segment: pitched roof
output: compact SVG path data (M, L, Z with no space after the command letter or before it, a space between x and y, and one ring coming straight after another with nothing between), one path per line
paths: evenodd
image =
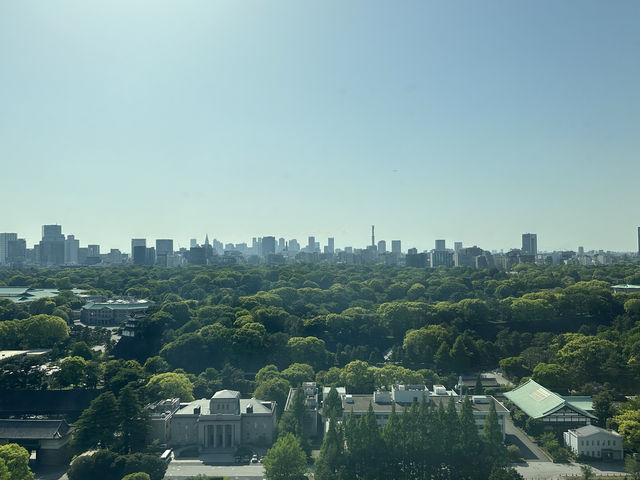
M505 393L505 397L512 402L529 416L533 418L541 418L549 415L565 407L569 408L584 416L591 418L597 418L580 407L580 404L584 405L584 401L574 403L551 391L540 385L532 379L528 381L512 390ZM585 397L580 397L583 401Z
M599 433L605 433L616 436L621 437L621 435L615 431L602 428L598 427L594 425L587 425L580 428L573 430L578 436L588 436Z
M4 297L5 296L21 296L25 294L29 289L29 287L7 287L4 286L0 287L0 296Z
M71 432L71 427L63 420L44 420L0 419L0 439L55 439L62 438Z

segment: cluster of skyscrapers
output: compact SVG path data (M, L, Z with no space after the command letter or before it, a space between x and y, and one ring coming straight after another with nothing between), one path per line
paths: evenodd
M286 240L272 236L254 237L251 243L223 243L215 239L211 243L207 235L203 244L198 244L197 239L191 239L189 248L175 248L173 239L156 239L154 244L148 244L145 238L132 238L130 253L124 253L117 249L101 252L100 245L95 244L82 247L74 235L63 235L61 225L43 225L42 230L42 239L31 248L27 248L26 240L18 237L18 233L0 233L0 266L9 267L38 266L47 267L85 265L120 265L124 264L168 266L247 263L251 264L319 263L407 265L413 267L464 266L478 268L496 268L507 269L518 263L548 263L552 264L571 263L587 265L612 263L621 259L625 255L601 251L585 253L583 248L579 247L577 253L572 251L538 252L536 233L522 233L522 247L505 252L488 251L476 246L464 247L462 242L454 242L454 249L447 248L445 239L437 239L432 250L419 252L416 248L410 248L405 254L400 240L392 240L390 250L385 240L375 241L375 227L371 227L371 244L363 248L346 247L339 249L335 247L335 238L329 237L324 246L313 236L309 236L304 247L295 239ZM638 236L640 255L640 226Z

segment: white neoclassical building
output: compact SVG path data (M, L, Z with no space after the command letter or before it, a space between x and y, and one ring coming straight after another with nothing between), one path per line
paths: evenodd
M276 424L276 402L258 400L254 398L241 400L239 391L223 390L215 393L211 399L203 399L180 405L178 409L170 415L168 422L169 437L166 442L172 447L195 446L201 451L230 451L242 444L260 444L269 445L273 443Z

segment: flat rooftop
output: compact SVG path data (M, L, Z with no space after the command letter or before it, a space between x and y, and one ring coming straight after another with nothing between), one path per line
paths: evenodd
M347 398L343 396L342 403L345 414L351 411L357 414L360 413L367 413L370 403L375 413L391 413L392 409L392 403L375 403L373 400L373 394L367 394L363 395L351 395L352 403L347 403ZM472 403L472 408L474 412L488 412L490 408L490 402L494 402L497 414L508 414L508 409L494 398L486 395L487 403ZM434 396L429 396L429 403L437 407L441 402L445 410L451 397L455 404L457 410L460 410L462 403L462 397ZM402 405L396 403L396 412L400 413L406 408L410 408L410 405Z

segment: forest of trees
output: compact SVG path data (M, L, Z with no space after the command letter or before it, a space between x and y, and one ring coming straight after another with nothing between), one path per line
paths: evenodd
M264 399L276 399L282 408L289 387L313 380L324 386L345 385L349 393L367 393L395 382L454 385L458 376L500 367L515 384L528 376L556 391L609 396L603 407L610 424L626 432L628 450L640 449L640 405L626 404L616 411L613 402L640 389L640 294L614 293L610 286L619 283L640 284L640 268L633 262L600 267L519 265L511 272L457 268L418 269L380 266L307 265L161 268L157 267L124 267L18 271L0 269L0 285L62 289L58 296L20 305L0 298L0 348L53 348L50 354L40 359L24 357L1 364L0 389L84 388L112 394L116 410L121 395L135 396L138 404L176 394L185 400L210 396L218 389L229 388ZM127 295L156 301L140 324L136 336L113 343L104 329L90 329L73 324L72 313L83 305L70 291L71 286L110 297ZM117 455L131 455L145 450L131 438L131 445L111 445ZM41 362L56 367L54 375L44 375ZM78 446L89 445L78 432ZM118 433L124 428L122 422L111 427Z

